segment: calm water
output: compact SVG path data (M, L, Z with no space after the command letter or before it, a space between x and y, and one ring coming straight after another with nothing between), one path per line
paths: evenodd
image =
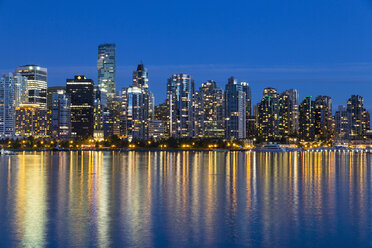
M7 247L247 247L372 247L372 155L351 153L289 153L277 154L246 152L71 152L24 153L14 156L0 156L0 247Z

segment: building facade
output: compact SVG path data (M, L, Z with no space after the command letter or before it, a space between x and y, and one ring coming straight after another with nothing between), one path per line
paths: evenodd
M107 97L107 104L110 105L110 102L115 99L116 95L116 44L111 44L105 43L107 44L102 44L98 46L98 58L97 62L98 76L98 85L100 90L104 89L106 93Z
M170 137L181 138L190 138L194 136L193 110L194 92L194 82L190 75L186 74L174 74L168 79L167 86L167 100L169 112L169 129Z
M69 138L71 135L71 111L70 107L71 103L69 95L67 95L66 91L62 89L52 94L52 124L51 129L52 133L52 137L61 138Z
M302 102L299 107L300 116L299 121L299 136L301 140L306 141L313 141L315 138L315 104L313 100L312 100L310 96L307 96Z
M94 85L93 80L89 79L82 75L73 77L75 79L67 79L66 84L66 93L70 96L71 106L71 135L74 137L93 137L94 129Z
M12 73L4 74L0 79L0 137L10 137L14 136L15 132L15 81Z
M20 104L16 109L16 126L15 130L17 135L24 137L32 136L36 138L45 138L50 136L51 130L51 111L43 107L38 104L32 104L29 103L25 104Z
M28 103L34 104L38 104L42 108L47 108L47 69L36 65L26 65L16 68L16 73L18 73L22 76L27 78L27 91Z
M263 90L263 97L261 101L258 105L258 118L257 116L258 124L258 135L266 141L278 138L279 136L279 96L276 89L270 87Z

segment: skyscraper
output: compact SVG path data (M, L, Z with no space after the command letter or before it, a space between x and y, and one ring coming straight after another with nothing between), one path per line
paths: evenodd
M73 78L75 79L67 79L66 84L66 91L69 95L71 100L71 126L72 128L71 133L73 137L77 136L84 137L93 136L94 126L94 85L93 80L85 78L87 77L80 75Z
M107 94L107 104L110 105L110 102L115 99L116 95L116 44L111 44L105 43L107 44L102 44L98 46L98 58L97 62L98 76L98 85L101 90L104 89Z
M14 81L14 97L15 107L18 107L20 104L29 102L28 101L28 82L27 77L22 76L20 73L16 73L13 75Z
M315 100L314 119L315 117L315 134L317 138L317 139L324 140L328 140L333 134L333 125L332 106L332 102L331 97L327 96L318 96Z
M315 104L313 100L312 102L311 96L307 96L302 102L299 107L300 116L299 121L299 131L300 139L306 141L313 141L315 138Z
M194 86L194 82L190 75L184 74L174 74L168 79L167 86L167 100L169 111L169 121L170 119L169 128L170 136L177 138L185 138L194 136L193 123L193 108Z
M234 77L230 77L226 85L225 90L225 137L228 139L242 139L246 138L247 111L247 95L244 89L244 83L238 83Z
M47 69L36 65L24 65L26 66L17 67L16 72L27 78L28 98L28 103L33 103L38 104L42 108L47 108Z
M351 117L351 137L356 138L361 138L369 129L369 124L367 128L367 126L366 119L367 121L368 114L365 112L368 111L364 108L363 103L363 97L358 95L352 95L347 102L347 111L350 113Z
M280 94L279 101L279 132L282 137L288 137L289 135L293 135L297 134L298 130L299 111L298 110L298 91L295 89L289 89Z
M121 121L121 136L129 139L127 140L139 140L149 139L153 138L149 136L149 124L152 119L154 115L153 102L154 98L148 87L148 73L146 69L143 64L139 64L136 71L133 72L133 82L131 86L127 88L123 88L122 92Z
M15 84L12 73L4 74L0 79L0 137L10 137L14 135L15 131L15 109L14 92Z
M278 138L279 134L279 96L276 89L270 87L264 89L263 93L263 97L261 101L258 105L258 132L259 136L266 140L266 141Z
M199 88L199 91L195 92L194 110L195 122L194 126L195 132L195 136L203 138L223 138L225 134L224 131L224 93L222 89L217 87L217 82L209 80L201 85L203 86Z
M346 110L345 106L341 106L343 105L339 106L338 105L338 109L335 113L335 118L334 116L335 122L335 137L338 139L348 139L350 138L351 128L351 113L347 111Z
M70 96L66 94L66 90L61 89L52 94L52 124L51 128L53 137L62 138L69 138L71 133L71 119L70 100Z

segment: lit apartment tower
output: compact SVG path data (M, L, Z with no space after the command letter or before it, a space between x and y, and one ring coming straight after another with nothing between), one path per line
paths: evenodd
M195 92L195 96L194 107L195 105L194 114L195 118L194 122L195 136L203 138L223 138L225 134L224 129L224 93L222 89L217 87L217 82L209 80L201 85L203 86L199 88L199 91Z
M41 108L39 104L32 104L29 103L25 104L20 104L16 109L16 127L15 129L17 134L24 137L33 136L36 138L43 137L41 138L50 137L51 123L51 111L45 108Z
M334 116L335 122L334 133L336 138L339 139L348 139L350 138L351 128L351 113L347 111L345 107L341 105L340 105L335 113L335 118Z
M359 138L363 136L369 128L369 126L366 130L367 126L365 122L366 113L366 109L364 109L363 104L363 97L362 97L358 95L352 95L349 99L347 103L347 110L351 115L351 136L357 138Z
M28 101L28 82L27 77L22 76L20 73L16 73L13 75L14 81L14 102L15 107L18 107L20 104L29 102Z
M52 97L53 99L53 94L59 92L61 90L66 91L66 87L64 86L54 86L52 87L48 87L47 90L47 108L51 110L52 110L53 101Z
M122 91L122 114L121 119L122 123L121 136L126 138L130 141L135 140L142 140L146 139L147 132L145 123L147 118L144 116L147 112L143 106L147 104L144 103L145 99L145 94L144 89L133 85L128 88L124 88Z
M264 89L263 93L263 97L261 101L258 105L258 135L267 141L277 138L279 135L279 96L277 92L277 89L269 87Z
M39 104L41 108L47 108L47 69L36 65L24 65L26 66L17 67L16 72L27 78L28 84L28 103L35 104Z
M174 74L168 79L167 86L167 99L169 111L169 131L171 137L180 138L194 137L193 122L193 108L194 86L194 82L190 75L184 74Z
M15 84L12 73L4 74L0 79L0 137L10 137L14 135L15 129L15 111L14 90Z
M104 103L105 96L105 92L100 90L98 86L96 84L94 87L94 133L93 135L95 140L99 140L99 141L104 139L103 120L103 112L105 104Z
M164 126L165 130L165 136L163 137L168 138L169 136L169 110L167 102L167 99L165 102L154 107L154 119L157 120L161 120Z
M93 136L94 126L94 85L93 80L85 78L87 77L81 75L73 77L75 79L66 79L66 91L69 95L71 99L71 135L74 137L86 137Z
M109 44L105 43L107 44L102 44L98 46L98 58L97 62L98 76L98 85L101 90L104 89L107 93L107 103L109 106L111 102L116 96L116 44Z
M323 140L327 140L332 137L333 131L333 123L332 106L332 102L331 97L327 96L318 96L315 100L314 119L315 117L315 134L317 138L318 139Z
M111 100L110 104L110 107L107 107L103 109L103 123L104 137L107 138L114 135L116 136L120 136L120 116L121 110L120 112L121 101L121 97L117 96L115 98Z
M149 82L148 75L148 71L146 67L142 63L137 66L137 70L135 71L133 71L133 85L135 85L144 88L148 88L148 80Z
M52 133L52 137L63 138L69 138L71 134L71 118L70 99L69 95L67 95L65 90L61 89L52 94L52 124L51 129Z
M148 134L151 139L155 140L159 140L165 138L165 128L164 123L160 120L151 120L149 123Z
M149 134L149 123L154 117L154 109L153 105L154 99L153 94L149 91L148 84L148 74L147 70L142 63L138 65L137 70L133 72L133 84L127 88L123 88L122 93L122 102L120 118L121 122L121 129L120 136L128 138L128 140L143 140L152 138Z
M299 119L299 136L301 140L308 141L313 141L315 138L315 104L312 100L310 96L307 96L302 102L299 107L300 118Z
M288 89L290 90L285 90L281 95L280 93L279 102L279 132L282 137L287 137L290 135L296 135L298 131L298 120L299 116L298 105L298 91L295 89Z
M146 67L142 63L137 66L137 70L133 72L133 86L141 87L144 92L144 107L146 112L147 110L147 114L145 111L144 115L147 119L149 121L154 119L154 97L153 93L149 91L149 87L148 82L149 82L148 71Z
M365 109L363 116L363 125L364 135L366 135L370 129L370 113L366 110Z
M247 105L247 99L246 101L247 96L242 83L238 83L234 77L230 77L225 87L225 135L226 139L242 139L246 138L246 130L247 108L246 103Z

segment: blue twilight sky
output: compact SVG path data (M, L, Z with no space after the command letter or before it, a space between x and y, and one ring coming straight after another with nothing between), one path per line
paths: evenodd
M131 83L131 72L142 59L150 74L150 86L155 95L157 103L163 102L165 95L166 79L173 73L188 73L192 75L198 87L206 80L213 79L223 88L229 76L235 75L239 80L250 82L255 104L260 98L264 87L270 86L275 87L282 91L289 88L298 88L301 100L304 96L330 95L334 100L334 106L344 104L351 94L359 94L365 97L365 106L372 111L372 0L240 0L222 1L216 0L160 1L126 1L66 0L62 1L40 0L29 1L23 0L0 0L0 72L14 71L15 66L27 64L38 64L48 68L48 86L65 85L65 78L71 78L75 74L84 74L96 81L97 44L105 42L117 43L117 85L119 89Z

